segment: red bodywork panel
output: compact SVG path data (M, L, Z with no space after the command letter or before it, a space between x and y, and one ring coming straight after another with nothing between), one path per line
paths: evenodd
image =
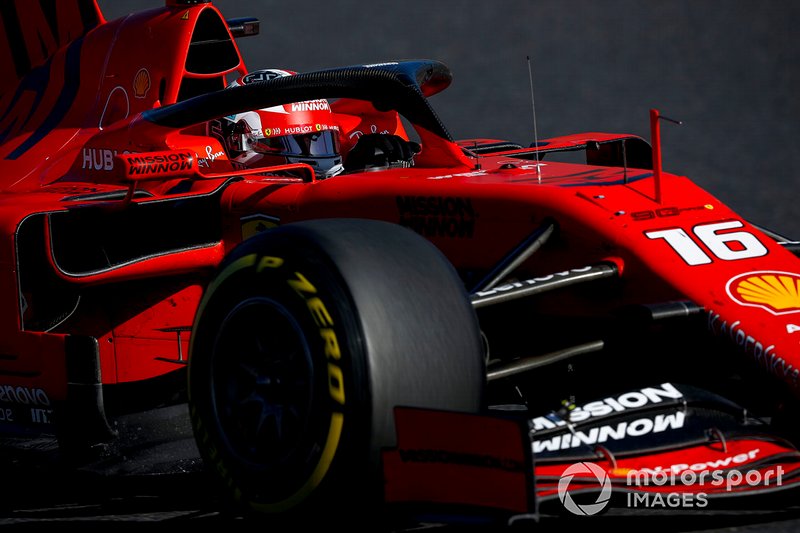
M303 179L303 168L242 171L232 165L219 138L208 135L204 123L174 127L151 111L181 109L225 87L227 79L248 72L223 17L212 4L168 6L105 22L93 1L52 2L15 2L16 9L2 11L6 27L17 27L24 42L8 42L13 56L0 56L0 62L19 77L5 79L0 98L0 275L0 384L44 390L51 402L63 399L67 383L64 337L89 336L98 340L102 381L107 384L143 381L183 367L196 306L217 265L241 240L277 224L327 217L381 218L410 228L434 242L461 273L486 273L546 220L555 219L564 244L524 264L519 275L539 276L610 260L620 267L625 286L616 301L601 302L608 307L668 299L690 299L708 310L710 331L731 338L749 356L797 392L800 360L800 263L796 257L688 179L663 172L657 191L652 168L550 162L551 151L590 150L616 142L645 142L627 134L589 133L540 140L536 149L508 147L488 152L479 148L499 141L482 139L454 142L436 131L436 123L415 128L422 148L414 167L347 174L326 180ZM341 98L332 108L341 113L345 150L364 132L408 134L397 115L356 99ZM447 85L437 78L419 91L427 96ZM38 31L45 48L29 44Z

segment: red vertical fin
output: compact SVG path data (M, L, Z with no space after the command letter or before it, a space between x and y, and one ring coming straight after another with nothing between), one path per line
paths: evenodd
M660 128L659 121L660 115L658 109L651 109L650 112L651 139L653 156L653 170L655 193L654 198L657 203L662 203L661 179L662 171L662 159L660 135Z

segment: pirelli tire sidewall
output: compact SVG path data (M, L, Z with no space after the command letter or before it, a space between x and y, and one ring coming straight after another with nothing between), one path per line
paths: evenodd
M191 340L189 374L189 407L198 445L204 459L227 493L243 510L264 513L282 513L334 505L345 496L335 490L338 481L346 476L355 486L372 484L366 462L369 457L368 445L369 405L363 339L353 301L335 267L312 241L306 241L291 232L283 235L278 231L268 237L267 246L259 246L259 238L240 247L225 263L201 302ZM305 431L273 457L250 460L237 451L228 428L237 425L228 419L219 390L226 385L219 382L236 371L225 366L240 364L235 353L221 353L220 344L224 344L226 318L259 306L264 308L264 322L287 321L270 334L280 335L284 329L293 330L308 363L308 381L300 386L306 396Z

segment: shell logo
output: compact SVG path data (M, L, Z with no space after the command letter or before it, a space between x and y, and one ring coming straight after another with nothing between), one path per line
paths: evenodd
M743 306L760 307L775 315L779 315L800 312L800 274L790 272L772 271L759 271L739 275L728 281L726 288L727 293L734 301Z
M134 77L133 82L133 86L134 96L140 99L145 98L151 86L151 81L149 71L145 68L141 68Z

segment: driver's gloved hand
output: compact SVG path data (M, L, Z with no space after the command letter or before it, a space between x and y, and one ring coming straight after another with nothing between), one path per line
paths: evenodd
M371 168L402 167L413 167L413 158L415 154L419 153L421 148L418 143L406 140L396 135L375 133L362 135L347 155L344 162L345 171L357 171Z

